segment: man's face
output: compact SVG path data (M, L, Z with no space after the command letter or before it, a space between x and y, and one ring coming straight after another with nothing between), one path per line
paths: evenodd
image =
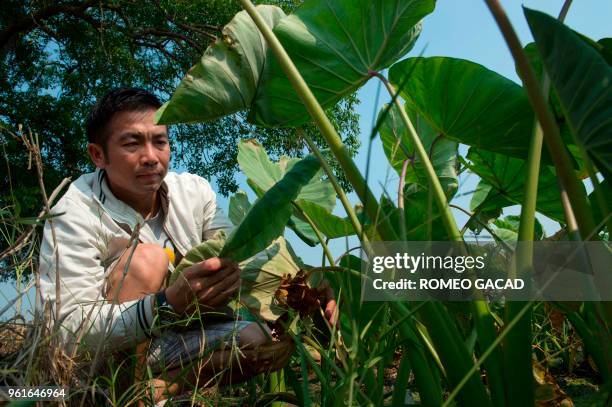
M167 172L170 158L170 151L166 126L154 124L155 109L150 109L142 111L125 111L114 114L106 129L108 133L106 155L99 144L90 144L88 150L96 166L106 170L109 184L114 194L119 198L130 204L139 199L149 197L158 191Z

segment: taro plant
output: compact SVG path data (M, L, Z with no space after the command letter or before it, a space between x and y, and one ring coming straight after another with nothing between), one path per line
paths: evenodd
M419 35L421 19L434 10L435 0L390 1L306 1L290 16L273 6L253 6L249 0L240 0L244 7L223 30L223 35L185 76L170 101L157 112L158 123L181 123L210 120L239 110L248 110L248 120L261 126L292 126L314 154L301 161L284 159L274 164L254 141L242 141L238 161L258 199L251 208L244 194L233 197L229 214L238 226L228 240L206 243L189 254L186 261L195 261L212 252L242 261L262 250L268 253L281 243L284 227L290 227L309 244L319 243L324 251L327 275L336 289L341 309L340 323L327 338L320 338L306 320L287 327L295 336L299 370L285 369L286 380L301 405L382 404L404 405L411 371L422 405L533 406L541 397L541 365L532 354L534 301L494 304L479 300L459 305L435 301L362 303L359 277L363 258L347 253L335 261L327 246L328 239L357 235L367 258L372 240L448 240L461 242L467 230L486 230L508 246L545 238L535 215L536 211L564 225L557 238L572 240L608 239L610 220L610 177L612 109L610 39L596 42L572 31L557 19L525 8L525 16L536 41L523 49L497 0L486 1L512 52L522 86L470 61L444 57L403 59ZM397 201L388 195L376 200L323 110L375 77L388 89L392 102L379 113L377 125L386 155L400 178ZM612 362L609 303L550 303L580 335L603 383L610 387ZM292 257L293 266L277 270L265 289L255 283L264 266L244 267L247 284L241 298L265 299L266 309L277 307L282 275L308 267ZM361 202L360 210L353 209L322 154L298 126L314 120ZM470 221L460 230L451 209L460 171L471 171L481 178L470 205ZM512 275L521 275L534 262L528 245L521 245ZM397 357L397 379L390 395L383 391L384 371ZM320 383L320 395L311 395L307 370L312 369ZM501 217L504 207L521 204L520 217ZM331 214L337 195L347 214L346 219ZM588 177L594 190L588 195L582 178ZM458 150L459 143L470 147L465 156ZM320 363L312 357L313 348L321 358ZM322 182L319 164L328 180ZM567 1L559 20L567 13ZM380 73L388 68L388 78Z

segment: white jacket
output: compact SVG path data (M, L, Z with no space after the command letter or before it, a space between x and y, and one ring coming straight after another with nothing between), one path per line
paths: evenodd
M118 258L129 243L130 236L137 224L141 224L139 240L144 243L154 243L155 239L149 227L135 210L113 196L105 180L106 173L100 169L93 173L83 175L71 184L67 192L53 208L51 213L57 216L46 222L40 252L41 292L44 300L48 301L55 316L56 284L56 269L60 277L60 308L61 338L68 348L73 350L79 331L83 330L81 344L94 349L102 342L104 351L115 351L137 344L150 336L153 319L153 295L120 304L112 304L104 300L103 292L106 268ZM186 173L180 174L168 172L160 189L165 232L174 244L177 257L181 257L192 247L211 237L218 229L230 229L231 225L216 204L216 195L207 181L198 176ZM51 229L51 221L55 230L57 244L57 266Z

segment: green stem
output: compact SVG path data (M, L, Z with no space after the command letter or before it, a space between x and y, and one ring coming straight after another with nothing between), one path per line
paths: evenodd
M285 391L285 382L284 378L283 369L275 372L270 373L268 385L269 385L269 393L281 393ZM283 402L275 401L271 403L271 407L282 407L286 404Z
M522 307L518 314L506 325L501 333L483 353L479 360L474 364L470 370L460 382L453 390L443 405L443 407L447 407L452 405L452 401L458 396L461 390L468 382L471 377L477 372L480 367L513 329L518 322L523 317L524 313L530 310L534 303L534 301L530 301Z
M364 232L361 224L343 189L342 189L329 164L319 149L309 136L298 128L298 135L303 137L312 153L316 156L332 185L352 224L357 235L363 244L367 254L370 255L371 251L368 239Z
M504 364L507 371L516 372L507 376L506 396L509 405L534 405L535 393L532 375L532 352L531 348L532 336L531 326L532 310L530 305L523 311L524 303L520 302L509 301L506 305L505 318L506 322L514 320L519 314L523 314L516 324L516 328L509 332L504 345ZM541 126L536 120L530 143L527 164L527 177L525 181L525 191L521 211L518 235L518 241L523 243L517 244L515 268L511 270L509 278L516 278L529 273L533 263L533 241L535 229L535 217L541 154L543 142L543 134ZM548 77L544 73L543 84L543 93L548 95L550 84Z
M408 345L404 347L405 351L404 357L407 357L414 373L414 376L421 400L422 405L427 407L431 406L436 407L440 405L442 401L442 391L440 383L439 372L431 369L422 341L419 340L416 334L417 329L413 320L407 319L399 325L400 334L403 339L408 340ZM392 314L397 320L401 319L405 315L410 313L404 304L398 303L398 306L392 308Z
M294 89L308 111L345 173L347 179L354 188L357 195L363 204L368 215L373 221L379 213L379 206L373 194L369 188L338 134L319 103L276 36L265 22L250 0L241 0L241 4L251 17L262 34ZM381 234L385 240L393 241L395 237L393 230L386 219L383 219L380 229Z
M313 230L323 249L325 255L331 267L335 265L335 261L331 252L326 244L325 239L312 220L304 211L297 202L293 202L294 207L306 220L309 224Z
M544 97L534 73L517 36L508 18L498 0L485 0L504 37L512 55L515 61L517 71L523 83L525 90L536 115L536 117L542 128L543 136L557 171L557 176L560 182L562 189L566 191L571 203L571 207L565 207L566 218L576 218L580 234L584 238L594 229L595 225L584 192L580 187L581 185L575 175L570 158L561 138L559 129Z
M241 0L242 5L260 30L296 92L299 96L320 130L356 192L371 219L376 219L379 212L379 206L334 128L288 55L272 31L265 23L253 5L250 0ZM436 332L435 341L438 348L444 353L440 354L452 373L451 378L454 385L470 368L472 364L471 356L463 344L460 333L445 309L439 303L429 302L422 313L426 318L428 329L432 332ZM466 405L477 405L488 406L490 402L483 384L477 376L467 381L467 387L461 396ZM392 241L395 237L394 231L386 218L376 226L383 240ZM392 307L404 311L401 303L393 302ZM456 227L452 235L461 238Z
M532 377L532 351L531 347L532 337L532 307L528 306L517 323L516 329L509 333L504 346L504 364L507 371L518 372L507 377L507 397L509 405L533 405L535 401L535 391ZM533 243L535 228L535 217L542 147L544 138L543 128L536 119L528 153L527 170L524 198L522 204L518 236L518 241L523 242L517 245L515 269L513 269L510 278L515 278L529 273L533 265ZM523 303L509 301L506 306L505 321L511 321L523 311ZM544 71L542 75L541 94L544 100L548 102L551 82L548 74ZM558 18L563 22L571 4L571 0L565 0ZM566 218L571 219L573 211L568 208Z
M410 360L409 360L407 347L404 349L402 357L397 371L397 375L393 390L392 402L391 403L392 407L403 407L405 403L406 393L408 389L408 385L410 372Z
M424 169L435 200L440 210L442 220L449 236L452 241L461 242L463 241L454 217L450 208L443 189L427 153L412 123L405 110L402 106L398 98L393 98L395 91L387 79L381 73L376 72L371 74L381 80L390 94L404 124L408 130L408 133L415 148L415 151Z
M408 130L418 158L423 166L430 185L430 190L440 210L441 217L451 240L458 242L464 242L458 228L443 189L427 153L408 115L397 98L393 98L395 91L387 79L379 73L372 74L379 78L385 86L390 94L404 124ZM471 302L472 311L480 342L485 349L491 344L495 337L495 331L492 318L487 303L481 300ZM502 354L497 350L494 356L486 366L491 384L491 388L495 402L504 400ZM436 311L441 317L448 316L440 305ZM452 321L447 321L447 326Z

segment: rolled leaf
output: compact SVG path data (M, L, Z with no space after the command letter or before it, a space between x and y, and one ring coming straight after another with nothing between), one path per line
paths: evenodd
M158 110L156 117L157 122L161 124L200 122L212 120L240 110L248 109L255 94L265 60L268 45L250 17L245 11L240 11L223 29L221 38L216 40L214 44L208 47L199 62L188 71L169 101ZM286 16L280 8L273 6L261 5L256 8L269 26L273 27Z

